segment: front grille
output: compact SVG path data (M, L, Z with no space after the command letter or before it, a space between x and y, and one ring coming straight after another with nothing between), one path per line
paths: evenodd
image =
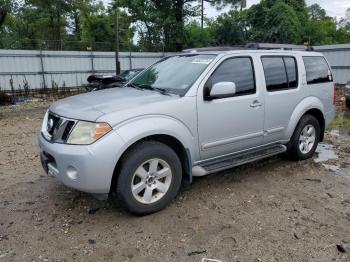
M62 135L62 138L61 139L66 142L72 129L75 124L75 122L73 121L68 121L68 122L64 131Z
M75 120L67 119L54 114L51 112L49 112L46 125L46 130L45 130L48 135L48 136L43 135L45 136L44 137L51 142L64 143L66 142L76 122Z

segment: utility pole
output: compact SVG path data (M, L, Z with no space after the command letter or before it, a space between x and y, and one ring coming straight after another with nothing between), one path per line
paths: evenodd
M204 0L201 0L201 27L203 30L204 22Z
M115 58L116 70L116 74L119 75L120 73L120 69L119 52L119 22L118 5L117 0L114 0L115 10L114 15L115 39Z

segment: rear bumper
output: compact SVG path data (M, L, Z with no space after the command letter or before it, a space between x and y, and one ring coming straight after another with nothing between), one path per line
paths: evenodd
M69 187L85 192L97 194L104 194L109 193L112 178L115 166L118 160L119 150L124 144L119 135L115 132L111 132L92 145L72 145L47 142L40 132L38 138L39 142L41 161L45 172L55 176L56 178Z

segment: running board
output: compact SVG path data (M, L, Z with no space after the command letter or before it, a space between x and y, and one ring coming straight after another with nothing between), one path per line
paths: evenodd
M213 173L241 165L273 156L286 152L287 148L285 145L279 144L278 145L274 145L262 148L239 153L213 160L210 160L199 165L192 167L192 176L204 176Z

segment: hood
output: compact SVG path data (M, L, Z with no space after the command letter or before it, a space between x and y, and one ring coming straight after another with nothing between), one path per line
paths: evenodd
M171 96L163 95L155 91L149 90L140 90L133 88L123 87L125 88L114 88L93 92L83 94L66 98L55 102L50 108L51 111L57 114L68 118L84 120L90 121L94 121L103 115L109 113L133 108L143 106L147 104L176 99L180 98L177 96Z

